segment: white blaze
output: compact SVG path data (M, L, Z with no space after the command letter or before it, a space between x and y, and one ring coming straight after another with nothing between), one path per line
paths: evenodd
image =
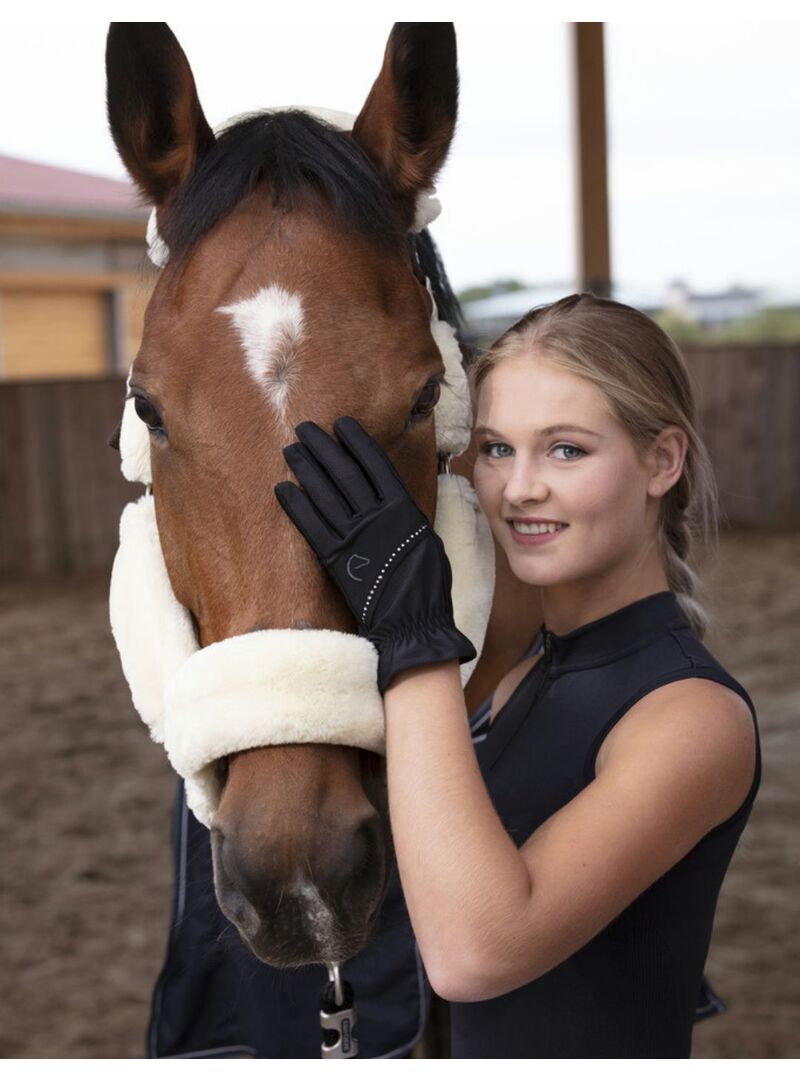
M261 288L253 297L216 309L222 313L230 315L244 351L246 364L249 374L264 391L281 420L285 420L290 390L297 375L293 370L297 347L303 335L303 312L300 298L277 285Z

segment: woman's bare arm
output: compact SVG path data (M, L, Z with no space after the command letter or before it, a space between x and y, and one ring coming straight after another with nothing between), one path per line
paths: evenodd
M717 684L695 679L672 684L645 697L625 718L594 782L542 825L519 851L502 826L481 777L470 739L456 663L429 666L400 675L385 693L390 811L400 873L410 915L433 987L448 1000L479 1000L503 994L540 976L579 949L692 848L713 827L731 815L745 798L754 771L754 732L749 710L740 698Z

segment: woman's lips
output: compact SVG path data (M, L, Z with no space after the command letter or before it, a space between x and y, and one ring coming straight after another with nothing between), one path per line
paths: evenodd
M546 544L553 541L569 527L563 523L555 527L554 531L544 531L536 533L523 533L516 530L513 522L508 522L509 529L515 542L525 546Z

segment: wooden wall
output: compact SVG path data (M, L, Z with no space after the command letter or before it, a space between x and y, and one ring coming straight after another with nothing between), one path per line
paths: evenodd
M119 472L119 455L106 444L119 419L124 395L124 380L111 376L83 380L0 383L0 575L39 575L108 572L116 549L118 521L123 505L140 494L143 488L127 483ZM726 523L745 527L800 528L800 345L694 348L685 351L700 403L703 428L715 465Z
M67 379L127 372L141 343L144 315L156 278L151 272L58 273L11 272L0 270L0 380Z
M0 369L3 377L11 379L46 378L99 375L112 368L109 355L110 333L109 294L81 289L52 291L16 289L3 291L0 295Z

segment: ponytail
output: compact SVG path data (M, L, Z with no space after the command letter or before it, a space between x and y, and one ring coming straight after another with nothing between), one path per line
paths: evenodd
M659 532L661 551L668 582L693 630L699 638L703 638L710 628L710 619L705 607L701 582L690 561L696 544L710 549L716 546L718 513L716 483L709 455L693 424L688 433L689 445L683 473L677 484L662 499Z

